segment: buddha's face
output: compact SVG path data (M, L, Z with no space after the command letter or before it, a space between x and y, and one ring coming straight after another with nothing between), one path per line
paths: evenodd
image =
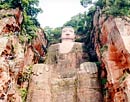
M72 40L73 41L75 37L74 29L70 27L66 27L62 29L62 33L61 38L63 40Z

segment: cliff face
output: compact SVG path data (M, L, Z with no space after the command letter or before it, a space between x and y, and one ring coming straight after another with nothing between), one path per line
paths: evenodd
M129 85L130 77L130 45L129 47L130 41L130 19L125 17L123 18L105 17L104 15L100 15L100 14L98 11L94 17L94 31L93 35L94 37L93 42L95 46L95 48L99 61L101 61L101 68L102 66L101 77L103 78L107 77L107 82L105 85L106 92L105 97L105 102L129 102L130 100L130 89L129 91L130 83Z
M28 80L27 75L25 79L24 77L26 76L22 76L28 73L28 68L31 68L28 66L34 65L32 64L37 63L40 61L44 62L44 57L46 52L45 49L46 49L47 41L44 33L40 28L38 29L36 34L37 36L38 37L34 39L33 38L32 43L26 43L26 42L21 43L20 34L19 36L21 29L21 24L23 20L23 16L21 11L17 8L17 9L4 10L0 10L0 81L1 79L0 86L0 101L3 102L22 102L20 93L18 90L18 88L26 88L27 86L28 85L24 86L24 82L28 83ZM25 42L26 40L25 39L27 38L24 38Z
M98 78L98 70L95 63L89 62L89 58L88 54L84 50L84 45L80 43L75 42L70 52L66 53L63 53L64 45L60 50L59 44L57 44L50 46L46 61L45 59L47 40L45 35L42 29L38 28L36 34L37 36L34 40L33 38L31 43L26 43L26 37L20 35L22 20L23 22L23 16L21 11L17 7L17 9L4 10L0 10L0 102L22 102L21 96L25 100L27 86L29 86L28 90L29 89L26 102L62 102L60 101L69 102L102 102L102 98L100 90L101 89ZM123 18L107 17L101 14L97 11L94 17L94 21L93 23L94 27L93 32L91 37L98 59L101 63L101 80L107 79L106 83L103 82L102 85L105 91L103 91L104 97L104 102L130 102L130 44L130 19L125 17ZM18 89L25 91L22 95ZM45 64L36 64L40 62L43 63L45 61ZM30 75L32 67L32 74L30 78ZM30 84L27 83L30 79Z

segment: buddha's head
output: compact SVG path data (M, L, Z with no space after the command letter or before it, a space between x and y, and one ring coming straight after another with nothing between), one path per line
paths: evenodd
M69 26L65 27L62 29L61 39L62 41L66 41L73 42L75 38L75 35L73 27Z

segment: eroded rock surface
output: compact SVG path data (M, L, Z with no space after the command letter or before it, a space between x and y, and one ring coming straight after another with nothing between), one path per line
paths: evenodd
M130 91L128 87L129 87L129 83L128 83L130 71L130 55L129 50L130 52L129 43L130 39L129 38L130 32L130 27L129 18L125 19L124 18L120 18L108 17L106 20L104 15L101 15L97 17L94 22L97 22L97 24L93 23L95 24L95 38L94 43L95 47L99 60L100 61L102 62L101 67L102 65L102 77L105 77L105 71L106 69L107 81L107 82L105 86L106 88L106 96L104 101L107 102L129 102L129 91ZM100 33L99 31L100 29Z
M26 68L34 64L34 63L38 63L38 62L41 58L44 60L46 44L47 44L45 36L43 31L39 28L37 31L37 33L38 37L31 42L35 42L30 44L25 42L23 43L21 43L20 39L19 39L21 27L21 24L23 20L23 16L21 11L17 8L15 9L4 10L0 10L0 81L0 102L22 102L21 96L22 96L19 90L17 89L25 87L24 86L22 81L20 82L19 78L21 77L26 70ZM25 88L27 88L28 85L27 84ZM37 54L38 56L35 55Z

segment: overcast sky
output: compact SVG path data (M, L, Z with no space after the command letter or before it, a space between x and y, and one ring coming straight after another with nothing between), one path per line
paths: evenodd
M38 15L38 19L41 25L41 27L49 26L53 28L62 26L65 22L70 20L72 16L74 16L81 12L81 13L85 11L85 8L81 6L80 1L81 0L39 0L39 7L42 8L43 12L43 13Z

